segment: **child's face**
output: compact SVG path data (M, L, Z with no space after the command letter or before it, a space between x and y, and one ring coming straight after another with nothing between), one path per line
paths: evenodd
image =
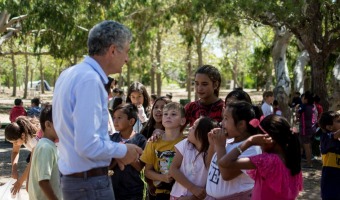
M132 92L130 95L130 97L132 104L136 105L138 107L142 106L144 102L144 97L142 93L135 91L136 92Z
M265 99L266 102L270 104L272 104L274 100L274 96L267 96Z
M197 96L201 99L205 99L209 98L214 95L214 91L217 87L218 86L214 85L210 78L205 74L196 74L195 79L195 90L197 94Z
M196 128L199 122L200 118L198 119L194 122L193 127L192 125L189 129L188 137L187 137L189 142L191 142L193 144L197 144L198 141L196 137L195 136Z
M113 115L113 119L115 130L120 131L126 130L128 128L133 126L132 123L133 118L129 120L127 115L120 109L118 110L116 110Z
M20 146L24 144L24 140L21 138L20 138L16 140L8 140L9 142L16 146Z
M181 116L181 115L180 111L173 109L163 109L163 112L162 123L165 128L178 128L183 125L185 124L185 118Z
M337 132L335 131L340 130L340 117L336 118L333 120L332 130L333 128L332 132Z
M240 136L241 134L237 127L236 126L234 120L232 116L232 109L227 107L224 112L223 115L222 127L224 128L228 138L234 138Z
M153 112L152 110L153 117L156 122L156 123L160 123L162 122L163 110L164 106L166 105L165 101L161 100L158 100L154 105Z

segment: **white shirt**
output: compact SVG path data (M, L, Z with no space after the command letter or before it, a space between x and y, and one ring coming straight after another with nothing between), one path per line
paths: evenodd
M108 82L108 78L98 63L92 57L86 57L83 62L67 69L61 74L56 83L53 99L53 124L59 138L59 143L58 147L59 153L59 159L58 163L60 172L65 175L88 170L94 168L108 166L112 158L120 158L124 157L127 151L127 147L123 144L121 144L110 141L108 133L108 95L103 85Z
M180 170L183 174L190 182L195 184L197 186L204 188L206 183L208 171L203 160L203 153L202 153L196 158L199 152L197 150L191 143L189 143L187 139L182 140L182 141L175 145L175 148L182 154L183 158L179 171ZM193 194L186 188L176 181L172 188L171 192L171 196L178 197L185 196L189 196Z
M254 186L254 180L249 177L244 171L240 175L229 181L224 181L220 173L217 162L217 154L215 153L210 164L206 186L206 191L209 196L216 198L220 198L234 194L252 189ZM249 157L254 155L261 154L261 148L258 146L252 146L242 153L239 158L245 157ZM244 141L236 143L228 143L226 147L226 153L228 153L239 145Z
M261 107L262 111L264 116L269 116L267 115L273 114L273 107L269 104L265 102L264 102Z

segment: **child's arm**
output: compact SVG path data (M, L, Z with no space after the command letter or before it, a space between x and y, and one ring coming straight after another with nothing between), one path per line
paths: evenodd
M256 167L250 160L249 158L238 158L239 155L250 147L254 145L259 145L270 144L273 142L271 138L266 134L259 134L250 137L244 142L234 149L229 153L222 158L218 163L220 170L223 168L227 168L228 169L232 168L237 169L255 169Z
M136 169L136 170L140 172L144 167L144 163L142 162L138 159L139 160L134 161L136 162L131 163L131 166Z
M13 143L13 147L11 156L12 170L12 175L11 173L12 178L17 179L18 179L18 176L17 165L19 157L19 153L21 145L18 145Z
M42 190L46 196L49 200L58 200L58 199L53 190L49 180L41 180L40 182L39 180L39 185Z
M206 195L205 188L200 187L189 181L185 175L180 171L181 163L182 165L183 158L182 154L179 152L177 148L175 148L176 153L171 164L169 174L179 183L184 187L188 189L192 194L200 199L204 199Z
M209 169L212 158L215 152L215 150L214 145L209 145L209 147L207 153L206 159L205 162L205 166Z
M174 179L168 174L161 174L156 172L151 164L146 164L145 167L145 176L150 179L155 181L159 181L169 183Z
M14 195L19 192L21 187L23 183L23 182L27 180L31 164L31 161L26 167L23 174L22 175L13 185L13 188L11 190L12 194ZM28 186L28 180L27 182L27 186ZM28 187L26 187L27 190ZM31 155L32 157L32 154Z

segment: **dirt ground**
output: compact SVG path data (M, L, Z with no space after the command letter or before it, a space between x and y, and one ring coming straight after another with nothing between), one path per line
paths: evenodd
M314 168L312 169L302 169L303 173L304 183L304 190L300 193L299 200L313 200L320 199L320 186L321 170L322 166L320 157L316 157L313 162ZM0 185L4 184L10 179L11 173L11 155L12 145L4 140L4 130L0 128ZM8 110L12 105L14 101L15 97L11 97L11 90L6 90L0 93L0 122L5 123L9 123L8 114ZM178 101L181 99L186 99L186 90L178 88L173 90L173 87L168 87L163 90L164 94L169 92L173 92L173 101ZM26 158L29 152L23 147L20 152L20 156L18 165L19 167L19 174L22 174L26 166ZM253 101L257 103L261 101L262 92L257 92L250 90L246 92L249 92L253 100ZM51 102L52 96L52 92L48 92L45 94L41 95L38 93L33 94L36 96L40 96L41 99L46 102ZM227 90L222 90L219 95L224 98L229 91ZM24 106L30 106L30 99L34 96L30 96L28 100L24 100ZM23 95L20 92L18 96Z

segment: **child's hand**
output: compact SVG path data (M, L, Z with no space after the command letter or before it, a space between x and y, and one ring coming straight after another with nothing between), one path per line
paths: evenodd
M16 195L20 190L23 183L21 183L18 179L13 185L13 187L11 189L11 193L14 195Z
M169 183L170 183L175 179L172 178L170 174L163 174L163 178L162 182Z
M340 129L338 130L335 132L334 133L334 137L333 135L334 139L339 139L340 137Z
M204 199L206 197L206 193L205 188L200 187L196 186L195 186L191 188L190 189L191 193L196 197L199 199Z
M138 112L138 117L142 123L146 122L148 119L145 113L144 108L142 105L138 105L140 106L137 106Z
M225 133L221 132L224 130L220 128L215 128L211 130L208 134L209 143L213 145L220 146L221 146L225 147L226 143L226 137Z
M164 134L165 133L164 130L159 129L155 129L153 132L152 136L148 139L148 142L155 142L161 138Z
M255 145L262 146L268 144L272 144L273 142L272 138L267 134L258 134L253 136L252 136L247 139L247 143L248 141L251 145Z

